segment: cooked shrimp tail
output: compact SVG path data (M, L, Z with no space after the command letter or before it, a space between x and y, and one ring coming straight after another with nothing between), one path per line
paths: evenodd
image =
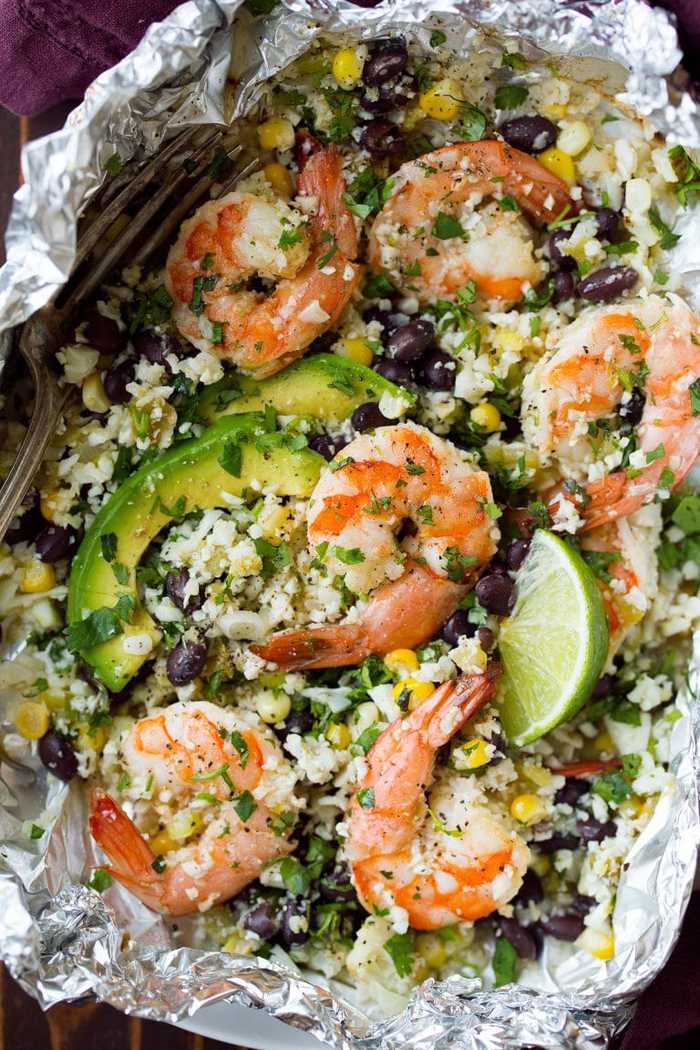
M109 874L137 896L150 907L159 910L161 896L159 886L161 879L152 866L156 857L132 821L109 795L100 789L94 789L91 794L89 824L90 832L97 843L109 858L112 866L104 868Z
M434 636L468 590L468 586L439 578L422 566L412 562L401 579L384 584L377 589L357 622L308 628L279 634L264 645L251 647L257 655L287 670L338 667L356 665L372 653L384 654L396 648L415 648Z

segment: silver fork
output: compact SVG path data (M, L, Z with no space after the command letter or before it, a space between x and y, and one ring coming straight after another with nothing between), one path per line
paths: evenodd
M159 211L172 201L172 206L154 231L145 238L128 261L142 265L165 244L187 214L207 194L218 198L257 166L258 161L245 153L241 144L227 146L223 129L194 127L183 131L146 163L130 164L104 188L96 199L99 209L97 216L79 231L75 263L69 281L23 327L18 348L30 371L36 393L31 421L10 471L0 489L0 541L9 526L30 486L48 445L55 433L70 392L59 384L54 365L54 355L67 338L71 320L105 277L119 265L126 264L129 251ZM104 252L93 254L110 227L136 197L152 184L156 189ZM228 161L236 161L234 168L219 185L216 194L209 193L219 179L213 157L217 146L225 150ZM187 190L179 201L176 192L182 188ZM171 167L177 159L178 168Z

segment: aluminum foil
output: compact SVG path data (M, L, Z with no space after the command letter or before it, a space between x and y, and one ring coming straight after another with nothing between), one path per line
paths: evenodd
M131 1014L173 1022L223 998L261 1009L341 1050L433 1049L492 1050L533 1045L549 1048L601 1049L630 1017L633 1001L664 964L677 937L692 885L700 827L696 773L698 768L700 639L696 639L686 688L671 740L671 766L677 786L660 800L652 820L634 846L620 884L613 920L617 952L608 966L580 952L561 965L544 951L539 991L514 986L486 992L475 979L427 980L402 1014L375 1024L343 998L341 986L329 990L278 963L177 946L167 925L115 885L103 898L79 882L94 858L86 827L83 791L50 778L3 718L12 691L0 691L0 732L5 731L0 759L0 954L19 983L44 1006L91 995ZM623 102L648 117L669 140L700 146L698 110L677 70L680 52L671 19L637 0L570 2L559 0L397 0L368 11L337 0L286 0L269 20L255 22L236 0L190 0L149 30L136 50L94 82L62 131L24 147L24 184L16 195L7 235L7 263L0 273L0 332L7 333L43 305L68 277L73 262L78 214L103 180L106 160L117 151L123 159L152 150L177 127L190 123L231 122L254 106L265 81L295 58L322 32L370 40L391 29L426 44L431 29L441 28L458 55L514 36L532 58L552 58L572 76L594 76ZM700 252L697 217L687 216L685 233L674 254L673 267L684 279L686 294L697 301ZM26 838L23 821L40 819L52 831L36 843ZM231 97L224 91L231 55L235 89ZM19 650L0 652L5 661L21 654Z

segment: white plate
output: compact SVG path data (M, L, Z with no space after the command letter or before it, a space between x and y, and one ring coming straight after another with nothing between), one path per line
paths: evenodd
M250 1009L231 1003L219 1003L199 1010L193 1017L180 1021L178 1027L229 1044L239 1045L254 1050L320 1050L327 1045L306 1034L271 1017L262 1011Z

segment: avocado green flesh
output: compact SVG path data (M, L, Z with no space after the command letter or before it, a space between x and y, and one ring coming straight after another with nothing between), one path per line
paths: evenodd
M68 624L79 622L95 609L114 606L124 593L137 600L135 611L123 633L80 654L111 691L121 691L149 656L125 652L122 644L129 635L147 633L157 642L159 635L155 623L138 601L135 570L148 546L165 526L175 521L167 512L184 496L184 514L227 505L226 495L239 496L254 481L285 496L310 496L325 460L307 448L294 451L282 444L262 450L256 446L256 430L260 433L261 417L236 416L220 420L200 437L182 444L141 468L116 491L94 519L74 559L69 583ZM241 450L240 477L233 477L217 460L232 438ZM114 559L108 562L102 555L102 537L113 532L118 540ZM112 565L119 563L129 571L126 585L119 585Z
M211 421L226 415L262 411L269 405L282 415L309 415L323 421L346 419L360 405L370 401L378 401L384 393L413 401L415 396L407 390L385 379L373 370L332 354L318 354L304 358L271 377L258 381L238 373L232 373L206 389L200 399L199 410L204 420Z

